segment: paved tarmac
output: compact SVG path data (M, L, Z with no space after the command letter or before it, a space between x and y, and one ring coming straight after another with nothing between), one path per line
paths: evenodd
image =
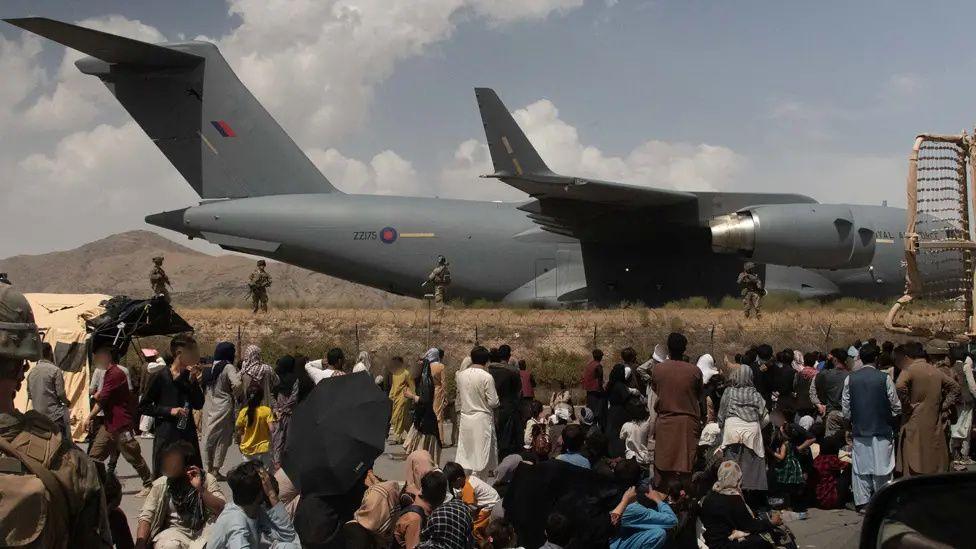
M826 511L811 509L807 520L789 522L788 525L796 535L800 549L808 548L845 549L858 547L861 517L854 512L843 510ZM133 469L124 459L119 459L118 474L123 483L124 493L121 507L127 517L134 536L136 532L138 514L144 500L134 496L141 488L139 480ZM387 446L386 453L377 460L373 470L382 478L393 480L405 480L402 446ZM224 472L242 461L241 455L236 447L232 447L228 454ZM149 463L153 441L148 439L139 439L143 450L143 455ZM455 448L447 448L442 453L442 463L452 460L455 455ZM220 484L226 496L230 498L230 490L224 482Z

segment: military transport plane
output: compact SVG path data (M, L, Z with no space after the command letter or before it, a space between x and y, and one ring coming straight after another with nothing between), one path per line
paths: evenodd
M75 63L80 71L101 80L199 195L200 204L147 216L147 223L208 241L223 248L273 259L399 294L422 297L422 284L440 253L450 259L453 281L449 296L554 306L577 301L600 305L630 300L654 305L683 297L739 295L734 281L745 257L764 265L767 289L793 291L807 297L841 295L872 296L898 294L903 286L901 229L906 212L894 208L819 203L803 195L679 191L556 175L546 165L492 89L475 89L494 168L489 176L528 193L530 201L520 204L407 197L350 195L336 189L242 84L213 43L196 41L150 44L41 17L6 21L89 55Z

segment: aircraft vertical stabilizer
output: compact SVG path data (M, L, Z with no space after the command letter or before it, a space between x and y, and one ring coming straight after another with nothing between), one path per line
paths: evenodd
M501 177L520 177L534 175L554 175L544 162L493 89L487 88L476 88L475 91L496 176Z
M45 18L6 19L10 23L90 55L76 63L79 70L101 79L124 107L200 196L208 199L307 193L338 192L236 76L215 45L205 42L189 42L155 45Z

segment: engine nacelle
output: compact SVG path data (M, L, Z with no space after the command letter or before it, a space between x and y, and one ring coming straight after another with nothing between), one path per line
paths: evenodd
M757 262L817 269L841 269L866 267L872 262L875 250L875 234L872 228L858 226L849 206L824 204L777 204L752 207L736 213L713 218L710 223L713 250L720 253L736 253Z

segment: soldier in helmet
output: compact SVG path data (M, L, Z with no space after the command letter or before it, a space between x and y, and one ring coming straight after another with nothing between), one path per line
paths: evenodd
M6 272L0 272L0 284L12 285L11 284L11 283Z
M451 283L451 275L449 269L449 264L443 255L439 255L437 259L437 264L428 277L423 285L433 284L434 288L434 299L439 308L443 308L445 301L445 295L446 289Z
M34 410L22 413L14 408L14 397L24 378L28 360L38 360L41 355L41 342L30 306L22 294L8 285L0 285L0 496L0 544L44 548L88 547L97 548L111 548L112 541L103 491L96 466L85 453L64 437L63 429L41 413Z
M168 276L162 268L163 260L162 256L153 257L154 266L149 276L151 287L154 295L162 295L167 302L170 298L168 286L171 286Z
M256 313L260 310L264 312L268 311L268 289L272 283L271 276L265 271L266 263L264 260L258 260L256 270L251 273L249 280L249 288L252 300L253 308L253 312Z
M755 264L751 262L746 262L743 267L743 271L738 276L737 280L743 300L744 314L747 319L753 312L757 319L761 317L761 301L765 293L762 280L758 275L753 272L755 268Z

